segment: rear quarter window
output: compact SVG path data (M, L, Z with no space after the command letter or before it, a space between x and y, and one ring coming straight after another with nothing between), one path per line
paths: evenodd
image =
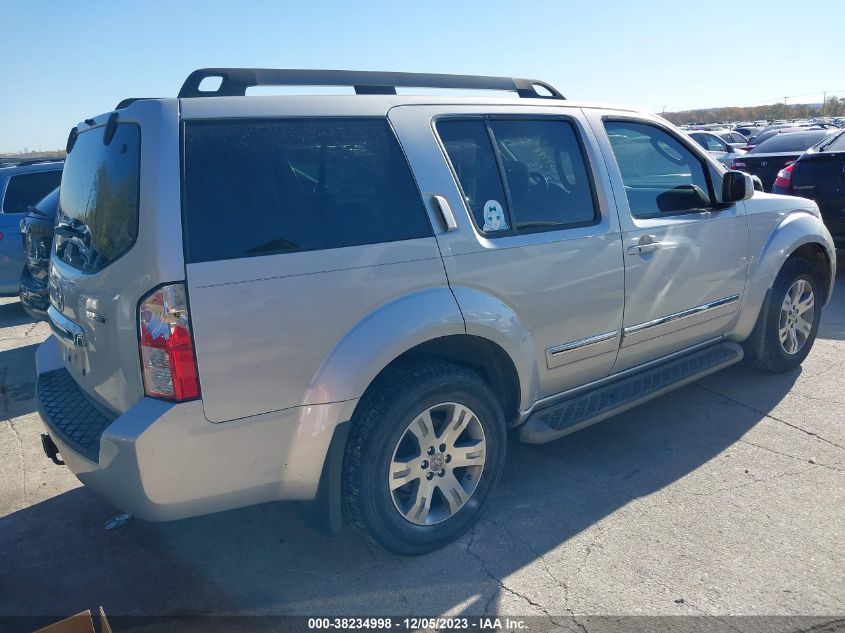
M184 126L184 204L187 261L191 263L275 254L319 250L413 239L434 235L420 195L401 149L386 120L380 118L304 119L189 121Z
M62 170L52 170L16 175L12 176L8 181L3 199L2 212L7 214L14 213L25 213L29 205L34 205L61 183Z

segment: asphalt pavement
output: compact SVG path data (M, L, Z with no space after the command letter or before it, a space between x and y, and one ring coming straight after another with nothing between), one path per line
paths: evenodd
M441 551L418 558L395 558L366 543L352 528L332 537L313 531L298 504L277 503L163 524L135 520L114 531L103 528L116 511L79 484L72 473L45 458L38 439L42 430L33 401L35 347L50 334L47 325L31 323L15 299L0 299L0 616L64 616L101 605L111 615L245 614L350 615L508 614L549 618L597 615L845 615L845 321L845 276L840 272L833 301L825 310L816 346L800 370L773 376L738 365L550 445L530 446L511 441L505 475L488 513L471 533Z

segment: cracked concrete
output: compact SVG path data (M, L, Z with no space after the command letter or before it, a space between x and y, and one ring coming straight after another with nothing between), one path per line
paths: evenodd
M35 344L48 335L47 325L30 323L14 300L0 300L0 394L0 614L70 614L102 604L110 614L281 614L534 615L555 626L586 631L592 615L835 615L845 613L845 566L842 543L845 526L845 430L842 411L845 372L845 281L841 273L832 304L825 311L818 341L800 372L774 376L741 367L731 368L601 424L546 446L511 444L502 483L483 520L466 536L436 554L412 559L396 558L370 546L351 529L331 538L311 531L296 504L271 504L167 524L135 521L114 532L102 528L115 511L80 485L65 468L53 465L42 455L33 400Z

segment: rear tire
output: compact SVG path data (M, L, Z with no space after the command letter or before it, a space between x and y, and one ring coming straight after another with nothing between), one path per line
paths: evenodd
M396 369L381 377L368 391L353 416L344 462L343 490L344 510L347 519L377 545L394 554L417 555L439 549L467 532L477 521L500 477L505 462L507 433L502 408L489 385L476 373L462 366L441 360Z
M820 285L815 270L806 259L796 258L786 262L773 285L768 306L761 312L755 331L762 329L758 334L759 342L754 349L747 349L746 359L752 365L762 370L775 373L787 372L799 366L810 352L818 331L821 315L821 302Z

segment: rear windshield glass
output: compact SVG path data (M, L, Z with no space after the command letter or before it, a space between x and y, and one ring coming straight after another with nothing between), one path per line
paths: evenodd
M66 161L61 188L55 240L56 255L59 259L85 272L97 272L127 252L136 242L138 227L139 170L140 160L140 129L137 124L119 123L109 145L104 144L105 125L80 133Z
M845 150L845 131L838 133L833 140L827 139L826 138L824 142L829 144L824 145L824 152L839 152Z
M185 124L185 191L186 255L190 263L399 241L433 235L423 203L399 144L385 120L372 118L336 119L191 121Z
M48 193L59 185L62 174L61 170L53 170L15 175L11 177L7 185L3 201L3 213L25 213L28 206L35 204Z
M816 132L796 132L780 134L766 140L755 147L751 152L755 154L790 152L800 152L809 148L823 138L829 134L825 130L820 130Z

